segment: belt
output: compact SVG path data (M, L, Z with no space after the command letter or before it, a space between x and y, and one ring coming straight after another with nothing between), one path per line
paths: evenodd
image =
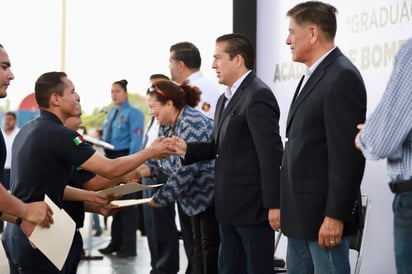
M412 179L408 179L410 180L405 180L391 181L389 184L389 186L392 192L396 194L402 193L405 192L412 192Z

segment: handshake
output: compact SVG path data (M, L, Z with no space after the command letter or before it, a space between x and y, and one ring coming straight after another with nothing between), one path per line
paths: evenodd
M150 158L161 159L166 158L172 154L183 155L186 153L187 145L185 141L179 137L174 136L172 137L160 137L155 140L147 149L151 150L153 154L154 155Z

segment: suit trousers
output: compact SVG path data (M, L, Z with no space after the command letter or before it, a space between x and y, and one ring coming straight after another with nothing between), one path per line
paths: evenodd
M274 274L274 232L271 228L268 222L258 224L245 226L225 225L219 224L221 243L221 247L218 262L218 266L219 274Z

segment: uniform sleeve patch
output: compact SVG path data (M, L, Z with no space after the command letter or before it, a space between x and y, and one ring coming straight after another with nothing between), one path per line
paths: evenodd
M83 137L79 135L80 136L75 137L73 140L73 141L77 146L84 142L84 141Z
M143 134L143 129L139 128L138 127L135 131L135 135L138 136L142 136Z
M210 110L211 106L211 104L207 102L203 102L201 109L205 112L208 112Z

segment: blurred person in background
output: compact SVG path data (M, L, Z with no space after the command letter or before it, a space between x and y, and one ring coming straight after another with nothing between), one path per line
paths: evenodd
M4 181L1 182L8 191L10 184L10 175L11 163L12 147L13 141L19 130L17 126L17 119L15 112L8 111L4 114L3 118L2 131L3 136L5 141L7 154L6 155L6 160L4 166ZM3 233L4 225L3 221L0 221L0 233Z
M114 108L109 111L103 125L103 131L102 140L106 141L114 146L114 150L105 149L105 156L112 159L123 156L133 154L141 150L142 146L143 133L144 129L144 115L142 111L130 105L128 100L127 81L125 79L113 82L111 89L111 96ZM103 254L110 254L116 252L117 257L129 257L137 255L137 237L136 232L138 228L138 210L137 206L129 206L118 213L114 214L111 226L111 240L107 247L98 250ZM133 193L122 196L122 199L137 199L137 193Z
M195 108L197 109L211 119L214 119L214 115L217 101L221 93L218 88L218 85L206 78L201 71L201 59L200 52L194 44L190 42L180 42L170 46L169 68L172 80L179 84L183 84L187 80L189 85L197 87L201 92L201 100Z

